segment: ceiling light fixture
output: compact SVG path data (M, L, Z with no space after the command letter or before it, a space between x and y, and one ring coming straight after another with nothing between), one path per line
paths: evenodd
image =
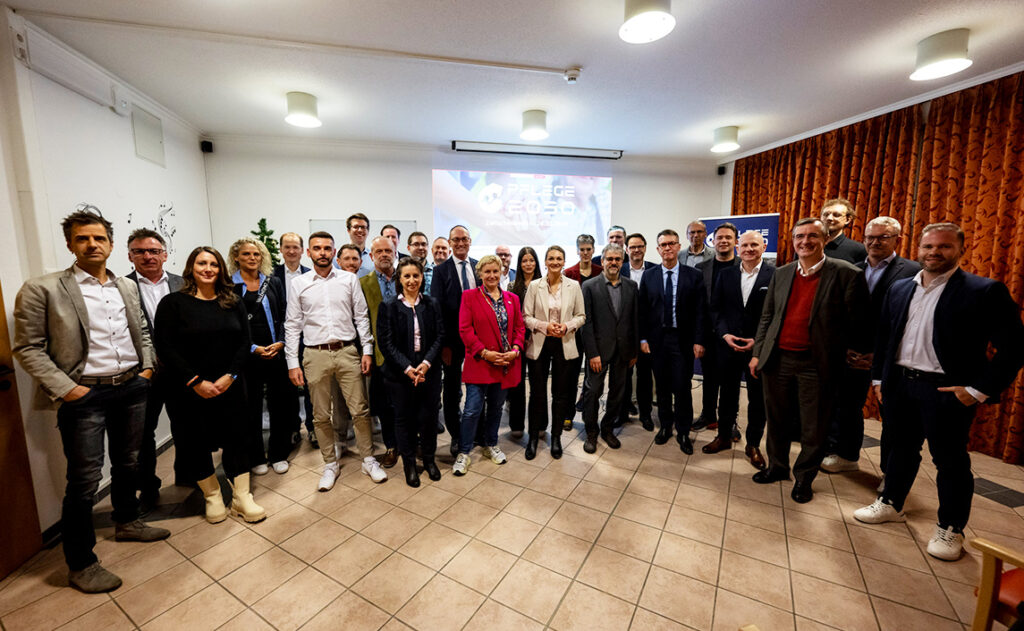
M535 141L544 140L550 136L546 128L546 111L538 109L531 109L523 112L522 117L522 130L520 136L521 139L529 141Z
M294 126L306 128L313 128L320 127L322 124L318 117L317 98L313 95L302 92L287 92L287 99L288 113L284 120Z
M674 28L676 22L671 13L671 0L625 0L625 19L619 30L619 35L622 40L628 43L641 44L655 41L669 34Z
M738 126L726 126L714 129L714 143L710 150L715 153L723 153L733 151L739 148L738 137Z
M961 71L972 65L972 60L968 58L968 51L969 29L959 28L935 34L920 41L917 46L917 54L915 70L910 76L910 80L921 81L935 79L951 75Z

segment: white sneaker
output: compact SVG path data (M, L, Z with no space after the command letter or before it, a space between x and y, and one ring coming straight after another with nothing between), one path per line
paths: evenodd
M465 475L468 470L471 463L471 458L469 454L465 453L459 453L453 465L452 469L453 475L458 476Z
M336 441L335 444L335 451L336 459L340 460L346 449L346 445L344 442Z
M866 523L875 524L890 522L906 522L906 514L902 511L897 511L891 504L885 503L880 496L871 505L860 508L854 511L853 515L856 520Z
M954 531L952 527L944 529L937 525L935 533L929 542L927 548L927 552L932 556L941 560L948 561L955 561L959 559L962 553L964 537L963 535Z
M252 468L251 471L252 474L257 476L266 475L269 471L268 465L264 463Z
M847 471L855 471L859 470L859 465L857 461L849 460L834 454L825 457L819 468L828 473L837 473Z
M318 485L318 491L324 492L332 489L337 478L340 468L338 462L333 462L325 465L324 471Z
M273 471L278 474L282 474L286 473L289 469L289 465L288 461L280 461L272 464Z
M362 466L363 473L369 476L374 483L381 483L389 479L386 473L375 458L371 456L364 459Z
M491 460L494 464L501 465L505 464L507 460L506 456L498 446L488 447L483 447L483 455Z

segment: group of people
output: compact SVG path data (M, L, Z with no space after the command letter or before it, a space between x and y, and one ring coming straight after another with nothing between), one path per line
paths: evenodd
M388 224L371 240L369 219L359 212L347 218L348 243L339 245L328 232L280 236L283 263L274 267L264 242L247 237L234 242L225 257L208 245L192 250L180 277L163 270L168 255L163 238L153 230L137 229L126 240L134 272L121 279L105 267L114 246L112 224L96 213L76 211L62 222L66 243L77 261L67 270L25 282L15 302L15 355L40 386L40 401L56 407L68 468L61 526L70 583L87 593L114 590L121 580L98 563L91 517L107 436L111 461L113 516L118 540L158 541L170 533L138 519L158 499L161 481L155 474L157 419L166 405L175 446L175 482L200 487L209 523L221 522L230 512L251 523L267 518L251 494L250 476L286 472L305 408L306 430L325 463L317 490L333 488L351 429L363 473L379 484L400 459L408 486L420 486L420 470L438 481L437 436L448 430L453 476L468 472L475 449L498 466L508 461L497 441L505 400L512 440L525 439L525 459L533 460L547 435L551 459L562 456L561 435L582 410L585 453L622 446L614 431L636 415L645 430L654 432L656 400L659 446L674 438L687 456L693 453L692 430L716 430L704 453L726 451L742 439L757 484L794 478L793 501L810 502L816 473L856 470L865 426L861 409L872 386L882 405L882 482L876 502L853 513L864 522L900 521L926 439L938 471L939 519L927 552L946 561L959 558L974 489L966 440L977 403L997 399L1024 362L1024 325L1005 285L959 270L965 235L954 223L929 224L921 234L917 263L898 257L902 226L891 217L876 217L865 227L863 245L844 236L855 210L845 199L826 201L820 217L797 220L791 235L797 260L777 268L765 256L765 236L721 222L710 235L699 220L687 226L688 248L674 229L655 235L660 265L646 261L646 236L613 225L597 255L593 235L577 236L578 263L568 268L563 247L521 248L515 259L507 245L477 260L470 257L471 231L458 224L432 242L418 230L407 236L402 254L399 229ZM695 360L700 360L703 383L701 414L694 419L691 389ZM230 498L227 505L211 454L219 449ZM739 434L740 393L745 380L748 401L745 436ZM379 423L384 452L374 453L374 416ZM263 440L264 400L269 414L269 439ZM799 456L790 466L790 444L800 442Z

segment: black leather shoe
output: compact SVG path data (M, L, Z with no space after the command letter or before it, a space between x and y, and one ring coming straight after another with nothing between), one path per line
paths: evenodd
M781 472L769 468L758 472L753 475L752 479L755 483L762 484L768 484L789 479L789 474Z
M686 454L691 456L693 453L693 445L691 439L687 436L683 436L679 441L681 451Z
M411 487L420 487L420 482L419 475L415 463L415 459L411 458L407 460L403 458L403 466L407 485Z
M613 449L617 449L621 447L621 443L614 433L610 431L606 432L602 432L601 437L608 446Z
M424 470L427 474L430 480L437 481L441 479L441 473L433 457L423 458Z
M708 428L711 424L716 422L716 419L709 417L705 417L705 415L701 413L694 421L691 428L694 431L702 430Z
M810 484L797 481L792 489L791 496L794 501L801 504L810 502L813 497L813 491Z
M532 460L536 457L536 453L538 444L538 436L531 434L528 440L525 452L525 456L526 460Z
M585 440L583 447L584 451L591 454L596 452L596 448L597 446L596 442L597 440L595 436L588 435Z
M648 416L642 416L639 420L644 430L649 431L654 431L654 425L652 419Z
M659 445L666 444L673 435L672 429L668 427L664 427L659 430L655 438L654 442Z
M562 446L560 440L560 435L552 434L551 439L551 449L550 449L552 458L557 459L561 458L563 451Z
M631 415L638 415L639 413L637 406L631 403L628 407L628 414Z

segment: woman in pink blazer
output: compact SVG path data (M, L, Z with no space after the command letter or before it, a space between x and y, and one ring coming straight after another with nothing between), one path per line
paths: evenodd
M466 384L466 400L461 423L459 453L453 466L453 474L458 476L466 473L471 462L470 453L473 447L478 425L486 400L486 416L483 420L483 455L499 465L506 463L506 457L496 444L501 413L508 389L517 385L521 379L521 356L525 331L519 299L516 295L500 289L502 263L496 255L488 255L481 258L475 267L481 281L480 287L463 292L459 317L459 332L466 350L461 380Z

